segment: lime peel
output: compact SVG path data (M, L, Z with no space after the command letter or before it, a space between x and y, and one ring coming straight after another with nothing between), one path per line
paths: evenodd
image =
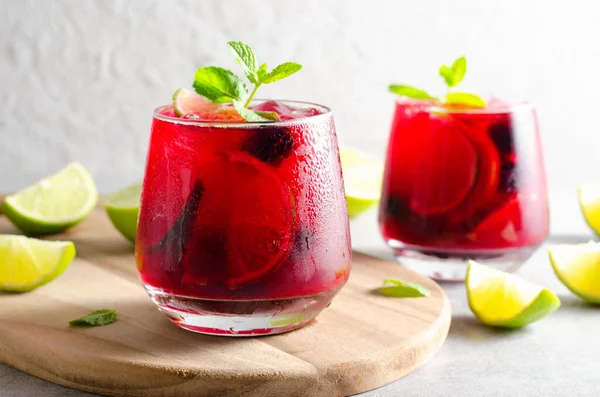
M541 319L556 310L560 305L560 300L553 292L546 288L537 285L510 274L478 264L470 260L468 264L467 276L465 281L469 306L477 318L483 323L487 325L506 328L519 328Z

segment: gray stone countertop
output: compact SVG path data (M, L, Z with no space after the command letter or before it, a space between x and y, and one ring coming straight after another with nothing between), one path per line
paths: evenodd
M460 283L441 283L450 298L453 312L452 323L447 340L437 355L423 367L396 382L363 394L367 397L434 396L600 396L600 308L587 304L569 292L554 275L543 247L517 272L521 277L549 287L558 294L562 302L561 308L546 319L519 330L508 331L489 328L479 324L468 308L464 286ZM552 228L548 244L585 242L595 238L585 225L578 210L575 194L551 195ZM46 396L82 397L92 395L56 385L0 364L0 396L15 397ZM352 222L353 247L357 250L387 259L393 259L392 254L382 241L376 225L376 213L373 209Z

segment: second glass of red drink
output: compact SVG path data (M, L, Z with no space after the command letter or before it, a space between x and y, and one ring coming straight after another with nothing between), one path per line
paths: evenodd
M397 102L389 141L379 218L381 232L401 263L437 279L463 280L465 276L467 258L507 271L514 270L527 260L548 235L549 222L546 181L536 113L532 105L525 103L511 103L495 100L485 103L470 93L448 98L453 103L442 103L421 91L419 99L400 98ZM404 85L398 91L410 93Z

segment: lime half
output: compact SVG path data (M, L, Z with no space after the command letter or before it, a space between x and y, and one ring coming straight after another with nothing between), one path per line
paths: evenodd
M600 304L600 244L596 243L589 243L587 244L559 245L548 249L550 261L557 276L563 283L568 288L575 294L585 300L592 303Z
M600 183L595 183L591 182L580 185L578 195L580 207L585 219L587 223L596 233L600 235Z
M62 241L47 241L15 235L0 235L0 291L24 292L32 290L55 279L64 272L75 256L75 247L72 242Z
M141 184L138 183L127 187L114 193L105 200L104 205L106 211L111 221L117 230L126 238L131 242L135 241L140 202L141 188Z
M509 328L519 328L541 319L556 310L560 305L560 301L556 295L548 289L529 282L510 274L469 261L466 279L466 286L469 306L475 315L482 323L493 326Z
M5 198L3 209L5 214L13 224L26 233L35 235L59 233L83 220L95 207L98 197L97 189L89 172L79 162L74 162L54 175L44 178L37 183Z
M340 157L344 178L344 182L349 216L354 217L365 211L378 202L381 194L381 187L383 172L383 163L378 159L356 149L342 148L340 151Z

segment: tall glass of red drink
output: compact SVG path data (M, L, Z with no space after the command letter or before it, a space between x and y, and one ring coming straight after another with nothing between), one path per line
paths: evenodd
M214 113L214 121L193 117L178 117L170 105L158 108L154 114L143 189L136 245L136 254L140 278L152 299L171 321L183 328L204 333L234 336L272 334L296 329L306 324L326 307L348 279L351 262L350 233L334 123L330 110L323 106L299 102L255 101L250 108L276 112L281 120L273 122L243 122L232 107L222 104Z
M531 104L490 101L485 108L456 108L440 105L433 102L401 99L397 103L389 141L379 220L383 237L394 250L400 262L416 270L438 279L463 279L466 271L465 259L473 259L506 271L514 270L528 258L548 235L549 222L546 181L536 113Z

